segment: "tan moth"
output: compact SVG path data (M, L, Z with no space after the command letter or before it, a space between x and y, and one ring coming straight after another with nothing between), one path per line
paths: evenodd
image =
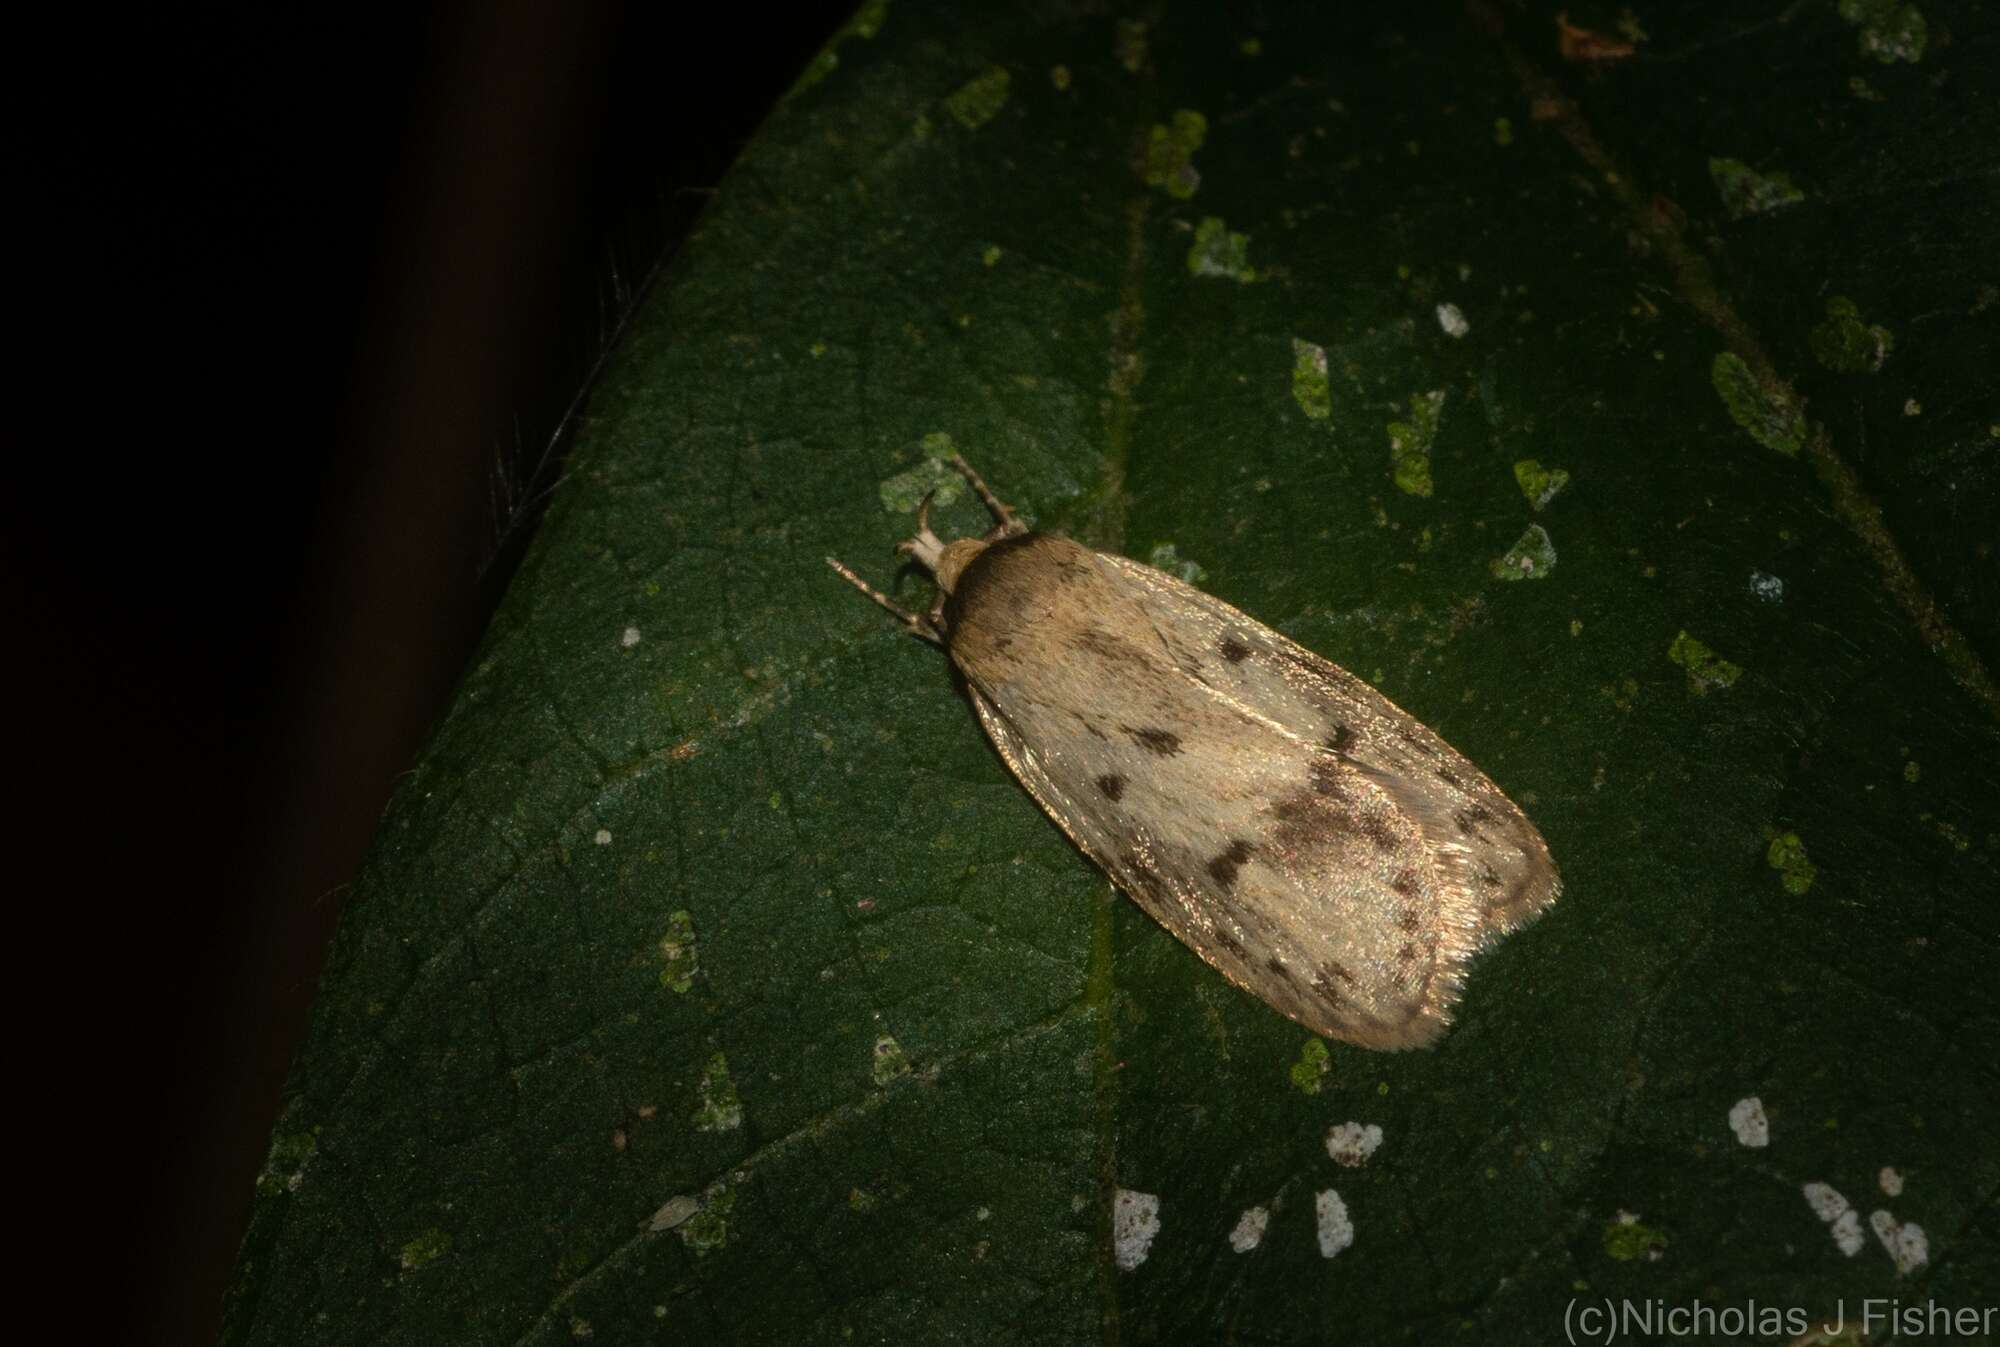
M915 536L897 546L934 574L940 597L926 616L904 611L832 557L828 564L920 637L945 649L964 675L978 717L1008 768L1070 838L1144 909L1227 978L1315 1032L1379 1050L1428 1046L1446 1027L1472 955L1551 905L1561 886L1542 837L1520 809L1462 755L1363 681L1226 604L1154 568L1024 527L961 457L954 462L997 521L985 536L944 541L930 531L926 496Z

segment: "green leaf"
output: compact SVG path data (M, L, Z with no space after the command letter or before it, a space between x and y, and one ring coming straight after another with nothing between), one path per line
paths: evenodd
M566 483L435 740L397 794L348 905L259 1188L228 1314L227 1342L1554 1342L1573 1298L1832 1309L1870 1296L1973 1306L2000 1296L1996 871L2000 621L1991 551L1999 448L1990 187L1997 146L1962 102L1988 51L1971 5L1927 5L1923 61L1880 64L1832 4L1749 25L1728 5L1658 18L1633 59L1561 64L1553 6L1425 10L1168 6L1139 22L1089 7L876 5L764 126L598 388ZM1392 1057L1318 1040L1221 979L1108 886L1006 774L937 651L909 638L821 564L830 553L916 607L931 594L889 551L955 448L1039 525L1175 569L1375 684L1483 766L1539 823L1565 876L1559 904L1480 959L1442 1045ZM1895 358L1861 379L1814 358L1830 294L1896 337ZM1747 213L1712 188L1712 160L1784 166L1812 195ZM1253 241L1257 285L1226 284L1188 264L1208 219L1224 272ZM931 518L947 537L986 526L977 499L937 496Z

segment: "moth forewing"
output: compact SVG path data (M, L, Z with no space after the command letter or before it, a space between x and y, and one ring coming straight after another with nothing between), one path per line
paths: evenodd
M907 551L938 577L941 600L926 618L903 612L837 562L833 566L920 635L943 644L964 675L980 720L1003 760L1059 827L1135 901L1226 977L1314 1031L1377 1049L1428 1045L1446 1026L1472 953L1554 901L1560 886L1542 839L1520 810L1464 757L1364 682L1221 601L1152 568L1021 527L962 460L958 464L999 521L984 539L941 542L921 519Z

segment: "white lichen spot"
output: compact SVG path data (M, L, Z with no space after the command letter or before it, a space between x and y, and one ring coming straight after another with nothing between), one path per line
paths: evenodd
M1760 1098L1753 1095L1738 1100L1731 1108L1728 1115L1729 1125L1739 1144L1749 1148L1763 1148L1768 1146L1770 1137L1769 1122Z
M700 1203L693 1195L683 1194L671 1198L652 1215L647 1226L648 1230L655 1233L677 1228L683 1224L699 1210Z
M1436 316L1441 329L1449 336L1455 339L1461 339L1469 333L1469 323L1457 305L1448 302L1437 305Z
M1228 1238L1231 1248L1238 1253L1247 1253L1258 1247L1267 1229L1270 1217L1269 1209L1261 1205L1244 1210Z
M1114 1252L1116 1263L1120 1270L1129 1272L1141 1265L1148 1256L1151 1244L1161 1228L1159 1213L1160 1201L1157 1195L1119 1188L1115 1194L1113 1220Z
M1779 603L1783 601L1784 585L1782 578L1759 571L1752 571L1749 581L1750 592L1761 600L1772 603Z
M1379 1125L1349 1121L1329 1128L1325 1143L1328 1154L1337 1163L1347 1167L1357 1167L1365 1163L1382 1143L1383 1133Z
M1923 409L1920 401L1913 397L1906 400L1902 410L1905 417L1916 417L1922 415Z
M1900 1223L1886 1210L1878 1209L1870 1215L1870 1224L1879 1241L1894 1262L1899 1275L1908 1275L1928 1263L1928 1249L1927 1238L1922 1228L1914 1223Z
M630 649L639 644L642 638L639 628L635 626L627 626L623 631L620 638L621 648Z
M1335 1190L1327 1189L1316 1194L1315 1205L1318 1243L1322 1257L1330 1259L1354 1243L1355 1230L1344 1202Z
M1803 1185L1802 1192L1814 1214L1829 1227L1837 1247L1849 1258L1858 1254L1865 1244L1859 1214L1838 1191L1823 1182L1813 1181Z
M613 840L613 836L608 828L598 828L593 837L594 844L601 846L609 846Z
M1883 1166L1878 1173L1878 1185L1884 1194L1892 1197L1901 1195L1904 1188L1904 1178L1898 1170L1892 1166Z
M1831 1223L1850 1210L1850 1205L1844 1197L1829 1185L1817 1180L1803 1185L1802 1192L1811 1209L1822 1222Z

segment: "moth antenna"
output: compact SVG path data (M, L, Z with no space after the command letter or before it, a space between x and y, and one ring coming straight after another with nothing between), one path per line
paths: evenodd
M895 616L909 633L941 647L945 644L925 619L900 607L835 558L829 556L825 558L829 566L873 601Z
M900 554L911 556L928 569L935 571L945 545L943 540L933 533L928 524L928 511L935 493L935 489L924 494L917 511L917 531L914 537L897 543L894 550Z
M997 521L996 526L987 536L988 541L997 538L1014 536L1028 531L1026 526L1015 519L1013 510L998 499L992 490L960 454L953 453L953 462Z

